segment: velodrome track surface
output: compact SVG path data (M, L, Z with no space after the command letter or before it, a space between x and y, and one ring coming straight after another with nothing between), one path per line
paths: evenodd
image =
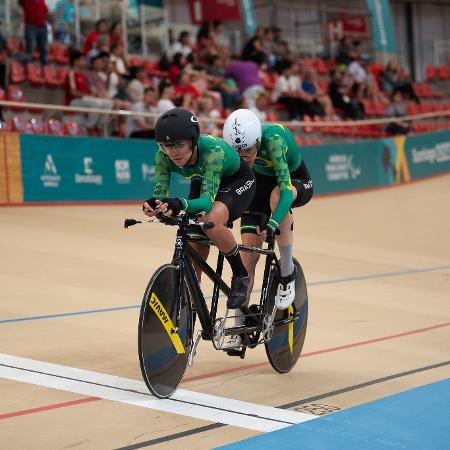
M279 375L269 367L263 348L248 351L245 360L225 356L205 341L200 344L193 367L189 369L177 395L171 400L159 401L149 396L141 379L137 355L137 324L140 301L149 276L159 265L171 258L175 229L159 225L144 225L125 231L121 225L124 217L141 217L140 205L0 207L0 445L1 449L60 448L104 449L164 448L207 449L286 427L291 423L314 424L316 417L338 411L331 418L352 407L448 378L450 374L450 175L398 187L349 195L313 199L307 207L295 210L295 254L301 262L309 285L309 326L303 356L291 374ZM259 273L255 286L262 280Z

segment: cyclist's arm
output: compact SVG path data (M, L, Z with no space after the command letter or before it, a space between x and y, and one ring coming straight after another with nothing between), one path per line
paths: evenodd
M195 212L204 211L207 213L211 210L213 202L219 188L224 161L224 151L219 147L215 147L206 157L204 165L205 169L199 198L193 199L186 199L182 198L181 200L187 212Z
M164 198L169 196L170 178L171 171L169 159L161 151L157 151L155 157L155 183L153 193L153 197L160 199Z
M278 186L280 190L280 198L278 204L269 221L274 228L278 227L288 213L293 201L293 194L289 168L286 157L287 145L284 139L277 134L266 137L266 143L273 165Z

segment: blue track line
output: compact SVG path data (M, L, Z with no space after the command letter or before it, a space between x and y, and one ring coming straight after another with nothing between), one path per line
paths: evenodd
M413 274L430 272L440 270L445 270L450 269L450 265L418 269L412 269L404 271L379 273L371 275L350 277L319 281L307 283L308 287L349 282L355 281L359 281L389 277L410 275ZM56 318L91 314L117 311L140 308L140 304L136 305L133 305L101 309L85 310L73 312L36 316L32 316L12 319L0 320L0 324L14 323L35 320L39 320ZM259 292L262 290L259 289L252 292ZM206 298L212 298L210 296Z

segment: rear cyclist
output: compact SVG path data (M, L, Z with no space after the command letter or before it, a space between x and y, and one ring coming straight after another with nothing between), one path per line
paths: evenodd
M287 309L295 299L295 267L292 256L293 238L293 218L291 208L302 206L309 202L313 194L312 181L292 133L282 125L265 123L261 125L259 118L251 110L239 109L230 114L224 124L223 137L240 155L242 159L252 167L255 173L257 192L245 215L241 218L241 227L242 241L244 245L261 247L265 239L264 227L269 227L274 233L278 228L276 239L280 253L281 280L278 287L275 302L278 309ZM253 287L254 275L259 255L251 253L243 253L242 258L251 278L249 285L249 295ZM267 224L261 223L261 213L269 218Z
M155 174L156 179L152 197L144 202L143 207L145 214L151 217L161 213L170 216L176 216L182 211L205 214L202 220L214 223L214 228L204 231L207 236L227 258L232 270L231 292L226 305L231 309L239 308L246 302L249 280L249 275L242 261L234 236L226 224L240 217L249 206L255 192L255 177L250 167L240 159L239 154L221 139L207 135L200 136L200 128L197 118L188 110L181 108L173 108L159 117L155 129L155 138L159 145L155 158L156 169ZM191 180L191 190L188 198L169 198L169 189L171 172L175 172Z

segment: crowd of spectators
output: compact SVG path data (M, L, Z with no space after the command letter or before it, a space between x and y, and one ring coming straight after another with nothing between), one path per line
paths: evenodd
M361 120L365 117L364 102L368 100L380 102L386 110L386 117L398 117L406 112L406 102L411 100L419 102L408 74L392 61L376 73L370 70L373 61L362 49L362 44L347 37L341 39L335 61L327 65L327 71L318 74L310 59L294 55L278 27L259 27L255 34L245 43L240 54L232 53L221 21L205 22L194 37L189 31L183 31L175 38L171 39L170 46L157 65L157 74L149 72L148 67L135 62L125 52L122 24L101 19L96 22L93 30L87 34L81 49L70 48L70 66L65 83L65 104L72 106L100 109L124 109L139 113L146 112L160 114L175 106L183 106L198 115L205 123L205 131L214 135L220 134L215 121L238 107L250 108L263 120L273 119L273 111L290 121L306 117L334 120L340 118ZM47 11L44 0L19 0L24 9L26 52L29 57L34 50L38 50L40 62L44 66L47 57L46 42L44 38L45 18ZM127 137L153 138L154 119L131 116L115 120L110 130L113 134L121 132ZM104 133L106 116L93 112L79 117L82 126L88 134L94 135ZM397 120L388 127L394 133L407 133L409 128ZM0 83L6 46L0 37ZM39 10L39 14L30 14L29 10L31 2Z

